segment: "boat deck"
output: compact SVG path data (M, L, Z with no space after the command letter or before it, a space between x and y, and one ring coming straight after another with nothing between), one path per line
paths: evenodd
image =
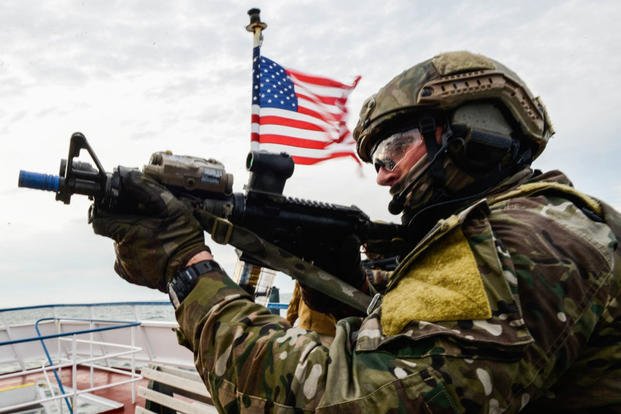
M115 409L111 409L103 412L107 413L124 414L134 413L136 405L144 406L145 401L136 394L135 401L133 404L131 399L132 393L132 383L127 383L110 388L94 391L90 393L97 396L122 403L123 407ZM95 369L93 373L93 387L103 386L116 383L127 380L128 376L102 370ZM40 374L17 377L0 381L0 390L21 386L41 380L46 380L42 374ZM78 389L84 389L91 388L90 379L90 369L87 367L79 367L77 370L77 381ZM70 386L73 381L71 369L63 369L61 375L62 382L65 388ZM147 386L149 382L145 379L134 382L136 390L139 385Z

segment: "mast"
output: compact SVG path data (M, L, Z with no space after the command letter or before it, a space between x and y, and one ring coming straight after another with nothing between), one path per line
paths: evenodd
M263 39L262 31L267 28L267 24L261 21L259 8L253 8L247 11L250 18L250 23L245 27L247 31L253 33L252 88L251 121L251 151L259 151L259 127L260 109L258 99L258 92L260 85L260 73L259 69L260 59L260 49ZM238 285L248 292L254 295L256 303L265 305L269 302L273 284L276 274L274 270L262 267L245 260L246 258L238 251L240 257L234 274L234 279Z
M263 39L262 31L267 28L267 24L261 21L259 8L253 8L247 11L251 22L245 27L247 31L253 33L252 84L251 120L251 151L255 151L259 149L259 106L258 97L257 91L259 90L260 85L260 73L259 69L260 59L260 49Z

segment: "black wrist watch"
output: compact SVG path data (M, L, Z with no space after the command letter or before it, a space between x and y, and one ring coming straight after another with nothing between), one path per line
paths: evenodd
M204 260L189 266L177 272L168 284L168 291L170 299L176 310L179 306L195 286L201 275L214 271L220 271L221 269L219 265L213 260Z

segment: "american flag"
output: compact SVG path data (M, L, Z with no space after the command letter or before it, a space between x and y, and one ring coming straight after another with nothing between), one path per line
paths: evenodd
M355 143L346 125L347 111L346 103L349 94L361 77L356 77L351 86L328 78L311 75L290 69L286 69L275 62L256 53L254 58L260 60L253 65L252 127L251 140L256 149L257 142L260 149L272 152L286 152L291 155L295 163L308 165L329 159L340 157L351 157L360 163L355 153Z

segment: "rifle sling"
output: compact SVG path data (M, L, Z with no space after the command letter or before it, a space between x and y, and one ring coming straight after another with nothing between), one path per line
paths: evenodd
M239 249L273 269L284 273L297 280L304 285L321 292L349 306L366 313L372 300L370 296L357 289L311 263L300 258L263 239L253 232L243 227L237 226L227 220L200 209L195 209L195 216L207 232L211 234L213 240L220 244L229 244Z

